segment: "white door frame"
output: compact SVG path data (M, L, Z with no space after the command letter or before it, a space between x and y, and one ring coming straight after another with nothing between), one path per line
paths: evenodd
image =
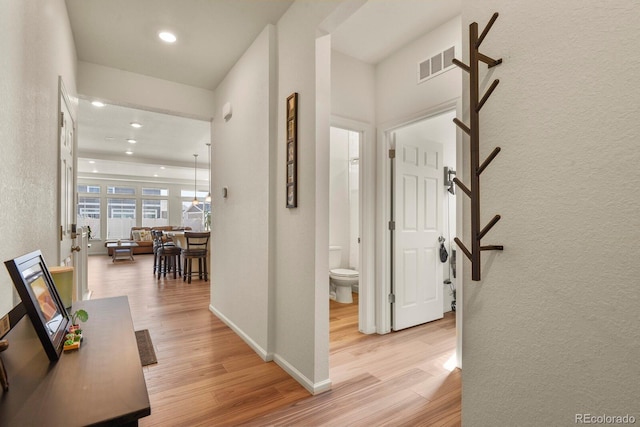
M377 156L377 166L376 185L379 198L376 204L376 264L376 317L377 333L382 334L391 332L391 309L388 297L391 291L390 250L391 242L388 225L390 219L391 201L391 171L388 151L391 147L392 143L390 136L397 129L455 109L457 117L462 117L462 100L458 97L408 117L381 124L378 130L376 150ZM461 366L462 332L462 262L462 256L457 256L457 281L458 285L456 299L457 365ZM463 141L461 131L457 128L456 135L456 171L462 170ZM456 214L456 229L458 235L463 235L464 229L461 212L463 204L459 203Z
M359 235L360 239L359 252L359 331L366 334L376 333L375 298L375 225L375 187L376 165L375 160L376 148L374 142L375 134L372 126L367 123L332 115L331 120L331 126L360 133L359 150L360 163L359 168L359 210L360 214L359 223Z

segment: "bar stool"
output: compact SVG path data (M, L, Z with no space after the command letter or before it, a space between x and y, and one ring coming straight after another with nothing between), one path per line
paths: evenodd
M184 259L183 274L183 281L187 280L189 284L193 275L194 275L192 265L194 259L198 259L198 278L208 281L207 262L208 252L207 248L210 235L210 232L190 232L186 231L184 234L186 241L187 247L182 249L182 255Z
M181 276L182 274L180 263L180 258L181 252L179 247L167 244L163 239L163 233L159 230L153 230L152 233L155 247L154 264L157 259L157 264L154 273L157 271L158 281L163 274L165 278L167 273L173 272L173 278L176 279L178 272Z
M167 241L164 236L163 232L160 230L151 230L151 233L153 241L153 252L154 256L153 271L154 276L158 270L158 257L157 250L158 248L167 247L172 246L170 247L175 247L175 243L171 241ZM156 234L159 233L158 237L162 240L156 240Z

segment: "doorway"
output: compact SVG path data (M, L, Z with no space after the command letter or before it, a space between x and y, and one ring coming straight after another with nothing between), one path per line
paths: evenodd
M456 210L455 189L450 182L456 170L456 129L452 121L456 114L453 104L448 109L436 111L417 120L387 129L383 136L386 146L382 175L385 184L385 216L388 222L381 225L382 242L381 246L386 273L383 277L382 294L386 307L381 308L382 327L388 331L402 329L441 318L445 312L451 311L457 276L455 266L455 245L450 244L456 234Z
M361 136L360 132L338 127L330 127L330 169L329 198L329 267L332 272L339 269L352 272L353 277L343 281L347 284L339 287L333 278L330 282L330 298L342 304L352 304L357 303L358 299L353 299L352 294L359 294L359 282L358 278L360 262L360 200L359 193L360 185L359 162L360 142ZM340 288L345 286L352 282L350 293Z
M341 254L345 266L350 263L357 266L358 275L357 296L358 316L358 331L367 334L376 333L375 270L375 172L375 141L373 128L366 123L334 116L331 119L331 135L342 133L347 138L351 138L352 150L353 155L343 160L343 168L347 168L348 180L352 181L353 187L349 204L350 238L349 244L351 255ZM338 240L332 240L337 231L332 232L330 224L330 246L337 245ZM333 160L335 152L331 149L329 154ZM331 177L335 173L330 168ZM346 206L341 210L346 211Z

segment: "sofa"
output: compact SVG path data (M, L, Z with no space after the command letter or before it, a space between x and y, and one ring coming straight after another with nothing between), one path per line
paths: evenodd
M133 248L133 254L153 254L153 240L151 232L153 230L160 230L164 232L179 231L186 231L191 230L191 227L173 226L156 226L154 227L132 227L130 233L129 240L136 242L139 246ZM112 252L113 248L108 248L108 255L112 257ZM115 242L113 240L105 241L105 248L108 242L109 243Z

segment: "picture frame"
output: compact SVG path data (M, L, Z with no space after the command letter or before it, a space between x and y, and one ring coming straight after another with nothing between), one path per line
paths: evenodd
M10 275L27 313L50 361L54 362L58 360L63 348L66 333L71 322L40 249L27 254L11 260L5 261L5 265Z
M286 188L286 208L297 208L297 127L298 93L295 92L287 97L286 102Z

